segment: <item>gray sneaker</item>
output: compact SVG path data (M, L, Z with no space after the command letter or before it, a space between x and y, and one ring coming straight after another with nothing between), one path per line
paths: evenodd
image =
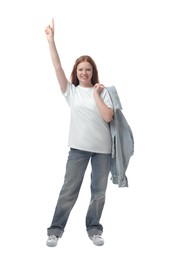
M57 245L58 241L59 238L54 235L50 235L47 240L46 245L47 243L47 246L51 247L55 247Z
M105 245L104 244L104 239L99 235L94 235L89 238L93 241L94 245L99 246Z

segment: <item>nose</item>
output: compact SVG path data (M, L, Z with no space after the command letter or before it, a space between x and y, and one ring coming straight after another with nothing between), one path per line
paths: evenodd
M82 73L84 75L86 75L87 74L87 70L83 70Z

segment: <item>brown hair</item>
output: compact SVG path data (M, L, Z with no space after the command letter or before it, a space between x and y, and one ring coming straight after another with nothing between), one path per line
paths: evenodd
M90 63L93 69L93 73L91 81L92 84L94 85L99 82L98 72L96 64L93 59L89 56L88 55L84 55L80 57L76 60L76 61L73 67L73 69L71 75L71 83L75 85L75 86L79 85L79 81L77 77L77 66L82 62L86 61Z

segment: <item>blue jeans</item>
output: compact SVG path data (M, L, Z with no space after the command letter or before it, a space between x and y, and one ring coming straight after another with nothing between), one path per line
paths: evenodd
M111 155L107 154L95 153L83 151L71 148L69 154L66 166L66 172L64 180L64 183L60 192L58 200L51 225L47 230L48 236L53 235L60 237L62 236L66 224L71 211L77 199L88 163L91 158L91 165L92 169L91 178L91 198L89 206L86 217L86 226L87 232L89 236L96 235L96 234L101 235L104 227L100 224L100 220L105 202L105 194L107 186L108 178L110 170L110 163Z

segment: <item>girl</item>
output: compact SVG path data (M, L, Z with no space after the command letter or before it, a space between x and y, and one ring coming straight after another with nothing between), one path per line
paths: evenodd
M56 74L60 88L71 110L71 116L68 145L70 149L66 166L66 171L64 179L64 183L60 192L51 225L47 230L48 235L47 246L56 246L59 239L62 235L70 213L77 199L87 166L90 160L92 169L91 178L91 198L86 217L86 229L89 237L95 245L103 245L104 241L101 235L103 231L103 227L100 222L101 217L105 201L105 194L107 186L108 177L110 170L111 148L111 139L109 123L112 119L113 113L113 107L108 93L102 84L100 84L96 65L93 59L89 56L85 55L78 58L75 63L71 75L71 81L68 81L64 72L56 47L54 39L54 21L52 18L52 25L47 26L45 31L50 51L52 61Z

